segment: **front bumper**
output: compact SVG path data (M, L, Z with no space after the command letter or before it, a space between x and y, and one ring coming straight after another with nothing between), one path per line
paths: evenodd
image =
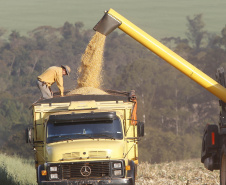
M97 179L77 180L68 180L50 181L43 181L38 185L132 185L132 178L112 178L110 179Z

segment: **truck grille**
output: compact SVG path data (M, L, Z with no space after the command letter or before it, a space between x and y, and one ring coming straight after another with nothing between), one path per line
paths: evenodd
M86 162L84 163L65 164L61 164L62 174L62 179L67 179L84 178L88 178L105 177L109 177L110 175L110 163L108 162Z

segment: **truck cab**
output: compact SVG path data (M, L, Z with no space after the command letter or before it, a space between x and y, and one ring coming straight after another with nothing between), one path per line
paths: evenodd
M35 162L37 173L37 180L38 184L82 184L96 185L101 184L135 184L136 172L138 161L138 139L144 135L144 124L141 122L137 122L136 115L137 103L134 91L131 93L122 93L116 92L103 95L75 95L63 97L58 97L39 101L33 105L33 126L28 135L28 140L33 143L35 154Z

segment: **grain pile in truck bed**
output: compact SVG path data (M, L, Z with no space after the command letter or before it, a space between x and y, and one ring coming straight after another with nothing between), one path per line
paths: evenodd
M91 87L80 87L82 88L75 89L69 92L67 95L79 94L86 95L90 95L94 94L92 95L96 94L94 95L109 94L104 91L100 89Z

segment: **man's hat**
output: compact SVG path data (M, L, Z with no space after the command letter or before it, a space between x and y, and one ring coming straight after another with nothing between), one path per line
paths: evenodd
M66 65L61 65L61 67L65 69L68 76L69 76L69 74L71 71L70 67Z

